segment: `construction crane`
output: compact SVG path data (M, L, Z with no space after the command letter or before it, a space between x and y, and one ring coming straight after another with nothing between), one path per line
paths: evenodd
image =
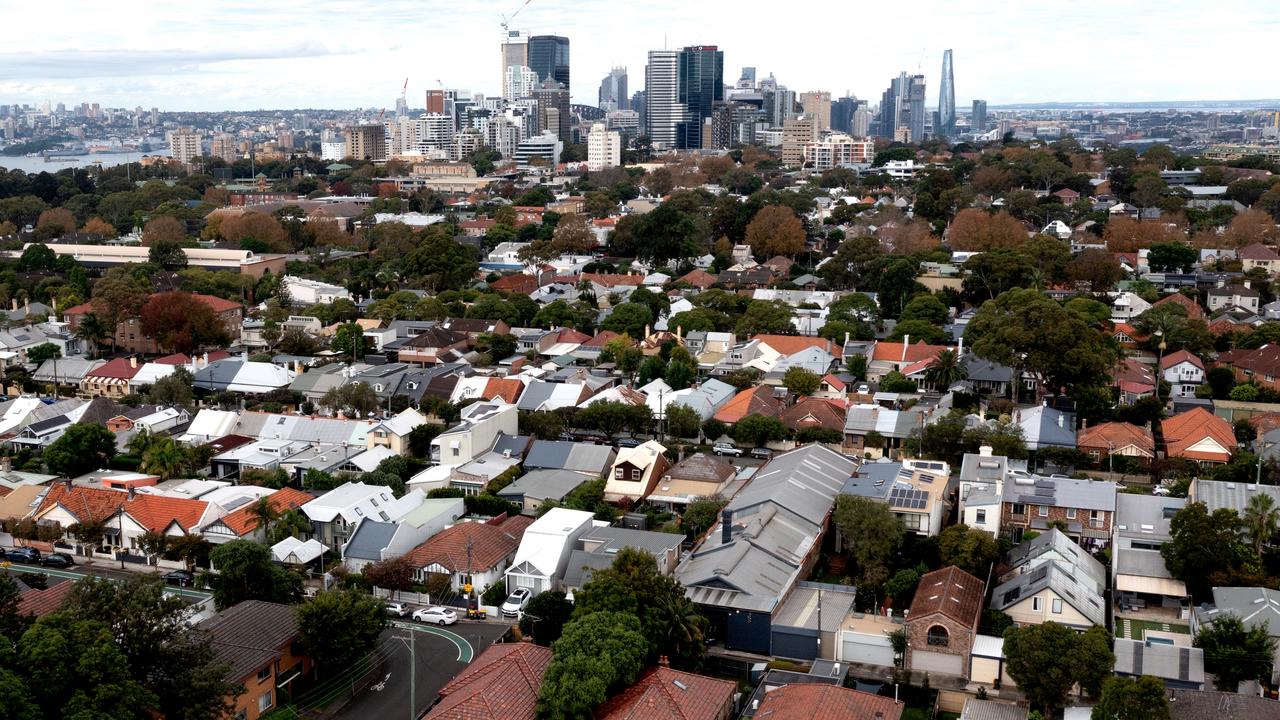
M523 9L529 5L532 0L524 0L523 4L509 17L505 15L501 16L502 18L501 26L504 32L504 37L509 35L509 24Z

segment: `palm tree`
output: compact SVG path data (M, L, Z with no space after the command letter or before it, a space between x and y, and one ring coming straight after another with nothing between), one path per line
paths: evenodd
M277 543L287 537L301 538L312 533L313 529L310 521L306 516L296 509L291 509L280 514L274 523L270 527L269 534L271 543Z
M672 592L663 592L655 597L657 608L667 622L664 631L664 636L659 644L672 658L696 663L701 657L704 651L707 626L707 621L687 598Z
M248 514L252 522L255 530L261 530L265 532L281 515L270 502L268 497L265 496L260 498L248 508Z
M90 312L82 318L75 332L76 337L89 343L96 353L103 339L110 338L112 334L111 329L107 328L106 324L96 313Z
M182 473L186 469L188 462L188 457L185 451L170 438L161 438L151 442L143 454L139 469L144 472L159 476L164 481Z
M1263 493L1258 493L1252 496L1243 512L1243 520L1252 540L1255 552L1260 555L1263 547L1268 546L1280 527L1280 511L1271 495Z
M960 359L956 351L948 349L940 351L926 369L925 374L925 380L936 389L944 390L953 384L968 377L965 369L960 363Z

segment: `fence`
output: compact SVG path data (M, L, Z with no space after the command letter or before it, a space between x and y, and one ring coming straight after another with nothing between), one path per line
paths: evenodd
M309 720L335 717L353 698L364 692L371 686L383 679L388 653L381 647L356 663L346 671L315 686L273 711L263 716L263 720Z

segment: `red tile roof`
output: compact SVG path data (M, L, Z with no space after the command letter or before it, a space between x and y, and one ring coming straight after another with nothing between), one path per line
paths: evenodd
M19 598L17 610L19 615L38 618L58 610L77 583L67 580L51 586L43 590L32 588L21 594Z
M171 365L185 365L190 364L192 358L182 353L177 353L157 358L151 361L156 364Z
M139 368L132 365L128 359L122 358L115 358L86 374L86 379L96 379L101 378L119 380L129 380L137 374Z
M904 356L904 344L899 342L879 342L875 344L871 361L881 361L897 363L916 363L934 358L943 350L949 349L945 346L937 345L929 345L921 341L906 347Z
M1162 429L1168 456L1173 457L1183 457L1194 460L1218 462L1227 462L1237 444L1232 426L1225 420L1203 408L1195 408L1189 411L1175 415L1162 421ZM1225 451L1203 450L1192 449L1193 446L1207 439L1216 442Z
M520 379L512 378L489 378L481 398L488 401L498 397L510 404L515 404L523 391L524 383Z
M1180 350L1170 354L1164 355L1161 359L1161 369L1166 370L1186 361L1203 370L1204 368L1203 361L1197 356L1185 350Z
M784 356L792 355L813 347L817 348L837 357L841 354L834 342L828 339L808 336L800 336L761 334L753 337L752 339L770 347Z
M749 415L762 415L775 417L783 410L781 401L775 398L773 388L766 385L759 385L740 392L713 415L716 420L726 423L735 423Z
M1180 293L1173 293L1153 303L1153 307L1165 304L1175 304L1181 306L1187 310L1188 317L1194 319L1204 319L1205 315L1204 311L1196 301Z
M684 281L695 287L702 289L710 288L716 281L716 277L710 274L701 268L696 268L678 279Z
M242 308L241 303L210 295L196 293L192 295L205 304L216 313Z
M293 488L285 488L278 490L267 497L271 508L278 513L282 513L290 509L295 509L316 498L310 494ZM222 517L221 522L238 535L243 536L256 529L256 518L252 512L252 507L256 501L244 505Z
M927 573L920 580L909 614L911 623L936 614L944 615L967 627L976 629L982 609L985 585L981 580L953 566Z
M619 333L607 330L602 330L593 337L582 343L582 347L598 348L603 349L608 342L613 339L621 336ZM634 345L634 340L631 344Z
M106 519L115 513L127 500L127 493L123 491L81 486L68 487L66 483L59 482L50 488L36 513L36 517L55 506L61 506L81 522L98 521Z
M501 277L490 283L490 287L495 290L524 294L528 294L537 290L539 286L538 280L529 274L517 273Z
M439 702L422 720L533 720L539 691L552 655L551 650L531 643L522 642L491 645L458 675L441 689Z
M468 541L471 545L469 562L473 571L480 571L494 568L516 552L526 529L534 520L526 516L514 516L498 524L469 522L459 523L438 533L406 554L413 567L424 568L436 563L454 572L468 570Z
M881 720L899 720L905 707L904 703L887 697L834 685L820 684L789 684L766 693L754 715L755 719L766 717L770 720Z
M163 533L175 522L185 531L192 531L198 524L208 507L209 502L187 498L177 498L146 494L139 494L125 503L124 510L133 520L148 530Z
M558 332L557 342L562 343L576 343L580 345L590 340L592 337L585 334L572 328L561 328Z
M631 686L597 708L595 716L598 720L720 720L731 706L737 688L734 682L674 670L668 667L659 667L647 671Z
M842 432L846 422L846 409L841 401L824 398L816 398L811 397L802 399L782 413L780 418L784 425L794 430L799 430L812 427L822 427Z
M1109 450L1119 450L1132 445L1148 456L1154 456L1154 440L1151 432L1147 428L1121 422L1109 422L1081 429L1078 433L1077 444L1079 448L1092 448Z

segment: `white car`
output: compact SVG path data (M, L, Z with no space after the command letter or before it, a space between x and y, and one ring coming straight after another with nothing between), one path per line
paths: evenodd
M716 443L713 447L713 452L719 456L727 456L740 457L743 453L742 449L727 443Z
M503 615L509 617L518 617L531 598L531 591L527 588L516 588L509 596L500 608Z
M398 617L404 617L410 613L408 607L405 603L399 602L388 602L386 605L386 610L388 614Z
M417 609L412 615L412 620L439 625L451 625L457 622L458 616L454 610L449 608L438 606L434 606Z

